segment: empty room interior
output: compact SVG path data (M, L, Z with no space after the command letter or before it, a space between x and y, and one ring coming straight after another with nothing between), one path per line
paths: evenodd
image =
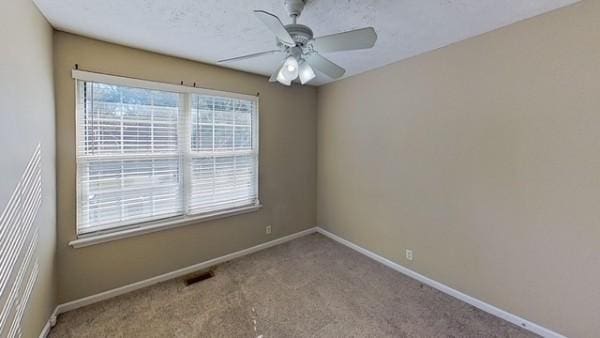
M51 338L98 337L600 337L600 0L263 0L243 1L195 0L1 0L0 9L0 337Z

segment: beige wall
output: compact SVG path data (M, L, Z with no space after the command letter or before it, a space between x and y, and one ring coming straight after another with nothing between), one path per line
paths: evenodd
M57 31L54 36L55 50L55 76L57 111L58 257L59 261L59 301L63 303L181 268L315 226L316 171L316 89L312 87L295 87L291 89L268 83L264 77L143 51L89 39ZM257 212L101 244L77 249L69 247L67 243L75 238L76 201L75 196L75 140L74 81L71 77L71 70L76 63L83 69L163 82L191 84L195 81L199 87L252 94L260 92L260 198L264 207ZM272 235L265 235L266 225L273 225Z
M597 337L600 330L600 70L600 1L589 0L572 6L411 59L319 88L318 97L318 224L349 240L436 280L510 312L572 337ZM408 248L414 250L414 262L406 261L403 251Z
M24 317L23 337L37 337L56 306L55 257L55 167L54 110L52 51L52 29L30 0L1 0L0 5L0 83L0 159L0 212L5 208L23 173L37 145L41 144L42 193L42 202L34 226L40 229L37 254L40 269L37 280Z
M468 294L569 336L593 336L600 328L596 318L600 310L600 212L595 204L600 200L599 157L600 135L600 2L588 1L393 65L319 88L308 87L288 89L267 83L263 77L92 40L61 32L54 32L54 64L56 95L58 210L58 301L63 303L213 258L313 226L317 223L354 242ZM85 69L165 82L197 83L200 87L261 94L260 190L264 208L257 212L77 249L66 244L75 237L74 83L69 73L75 62ZM33 146L37 137L45 144L53 143L52 51L51 29L29 1L4 1L0 7L0 40L9 50L0 54L0 109L12 122L0 125L4 155L18 163L25 161L25 147ZM45 152L45 200L41 253L43 267L27 317L26 337L37 335L54 306L54 270L53 148L48 145ZM415 261L409 262L402 257L406 247L415 250ZM3 165L2 177L17 178L17 172ZM264 226L273 224L273 236L264 235ZM23 127L33 120L39 128ZM3 189L0 202L7 200ZM315 195L318 211L315 223ZM12 33L17 26L19 39Z

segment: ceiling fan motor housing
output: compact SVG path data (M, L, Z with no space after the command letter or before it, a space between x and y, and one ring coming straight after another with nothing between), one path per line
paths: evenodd
M302 46L306 45L313 37L313 33L311 29L307 26L299 24L290 24L285 26L285 28L296 43Z

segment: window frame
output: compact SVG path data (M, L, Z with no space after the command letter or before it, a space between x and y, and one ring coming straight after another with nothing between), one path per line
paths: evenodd
M76 239L68 244L74 247L81 247L114 240L191 224L255 211L261 208L259 184L260 153L259 132L259 96L249 95L181 85L150 81L79 70L72 70L75 87L75 133L76 201L76 218L75 231ZM80 99L79 86L79 81L100 83L104 84L170 92L179 94L179 99L181 110L178 130L178 146L179 166L182 201L182 215L178 215L120 225L103 230L87 233L79 233L79 216L80 200L82 192L80 187L79 160L80 135L79 116ZM256 171L254 183L256 194L256 199L255 203L201 213L189 214L189 201L191 190L191 175L190 170L191 160L194 156L191 147L192 98L194 94L213 96L252 101L255 106L255 115L251 123L253 148L248 152L256 157Z

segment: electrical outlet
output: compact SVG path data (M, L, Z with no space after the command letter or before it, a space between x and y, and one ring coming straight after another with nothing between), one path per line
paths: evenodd
M412 261L413 259L413 252L412 250L406 249L405 254L407 260Z
M271 225L267 225L269 226L266 226L265 231L266 234L271 234L272 230Z

